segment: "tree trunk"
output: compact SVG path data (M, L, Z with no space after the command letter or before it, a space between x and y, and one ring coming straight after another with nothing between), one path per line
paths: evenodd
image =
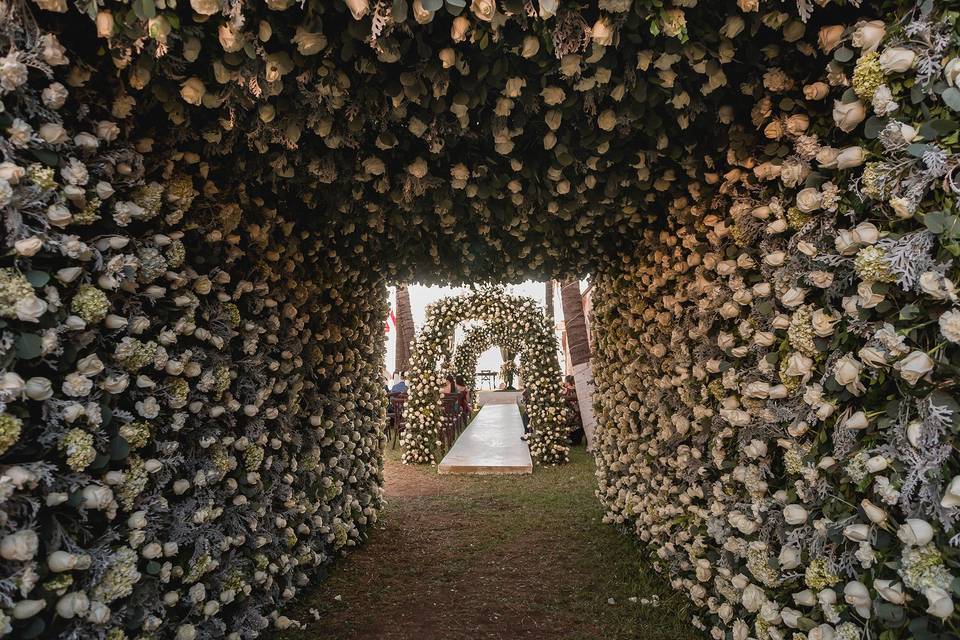
M573 280L561 284L561 301L566 331L566 338L568 346L582 422L587 442L587 448L592 450L595 421L592 403L593 379L590 361L590 347L583 307L583 303L578 280Z
M396 303L397 307L396 318L396 325L397 335L395 355L395 369L401 373L409 368L410 354L410 344L414 338L415 331L408 289L406 285L398 285L396 289Z
M589 363L590 359L590 349L583 309L583 304L578 280L564 282L561 288L561 299L571 364L575 369L578 364Z
M552 326L555 320L554 303L554 280L547 280L545 283L545 314L548 321Z

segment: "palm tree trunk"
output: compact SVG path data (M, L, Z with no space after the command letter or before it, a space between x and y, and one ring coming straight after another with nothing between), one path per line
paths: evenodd
M583 309L583 304L578 281L574 280L563 283L561 287L561 299L571 364L575 369L579 364L590 363L590 348Z
M576 387L578 403L587 442L588 449L592 449L595 423L592 401L593 383L590 359L590 348L584 313L583 303L578 280L571 280L562 284L560 293L568 348Z
M410 354L410 345L414 337L415 331L408 289L406 285L398 285L396 289L396 303L397 307L396 320L397 337L395 355L395 366L397 371L402 372L409 368Z
M555 316L554 305L554 280L547 280L545 283L545 314L548 321L553 326Z

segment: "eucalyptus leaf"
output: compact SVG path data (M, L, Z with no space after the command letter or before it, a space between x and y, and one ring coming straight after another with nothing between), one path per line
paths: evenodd
M17 357L21 359L27 360L39 357L42 353L43 347L41 336L33 333L21 333L16 340L16 347Z
M944 102L951 110L960 112L960 89L951 86L940 95Z
M407 0L393 0L391 14L395 22L400 23L405 22L408 16L408 5Z
M129 456L130 450L129 444L123 437L117 436L111 440L111 448L110 459L116 461L125 459Z
M867 139L877 139L887 123L887 118L880 118L876 116L871 116L866 121L864 125L864 134Z
M839 62L848 62L852 60L855 54L853 50L847 47L843 46L838 48L834 53L834 59Z
M50 274L44 271L32 270L25 273L25 276L32 286L36 288L41 288L47 285L51 278Z

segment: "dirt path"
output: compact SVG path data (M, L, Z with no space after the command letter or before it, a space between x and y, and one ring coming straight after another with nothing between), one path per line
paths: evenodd
M300 605L288 614L304 622L312 620L309 608L319 610L320 620L282 637L291 640L348 640L605 639L677 640L698 637L690 627L684 601L657 576L640 566L641 556L632 539L599 522L602 512L593 494L593 465L587 454L579 450L570 466L537 470L533 476L483 477L437 476L433 469L399 465L394 456L387 460L386 476L389 505L367 544L333 566L329 578L300 598ZM660 597L660 606L640 601Z

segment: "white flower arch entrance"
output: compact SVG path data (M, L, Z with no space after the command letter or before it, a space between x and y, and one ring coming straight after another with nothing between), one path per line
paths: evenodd
M481 354L491 347L499 346L507 352L514 354L519 352L520 346L506 325L499 324L483 324L470 327L465 333L463 341L457 346L453 356L452 369L455 374L463 377L471 390L476 389L476 366Z
M569 449L566 430L567 417L561 384L561 372L556 355L556 339L544 316L542 308L532 298L509 295L499 288L485 288L439 300L428 308L426 323L415 339L411 355L408 398L404 408L405 427L401 440L404 463L435 464L438 460L443 416L440 390L446 374L472 357L474 365L484 340L490 340L489 345L502 344L519 352L523 380L529 396L527 410L531 431L528 441L532 457L540 464L556 464L568 461ZM464 321L479 321L488 329L483 340L478 333L465 347L474 355L464 354L460 360L453 356L453 338L456 327Z

